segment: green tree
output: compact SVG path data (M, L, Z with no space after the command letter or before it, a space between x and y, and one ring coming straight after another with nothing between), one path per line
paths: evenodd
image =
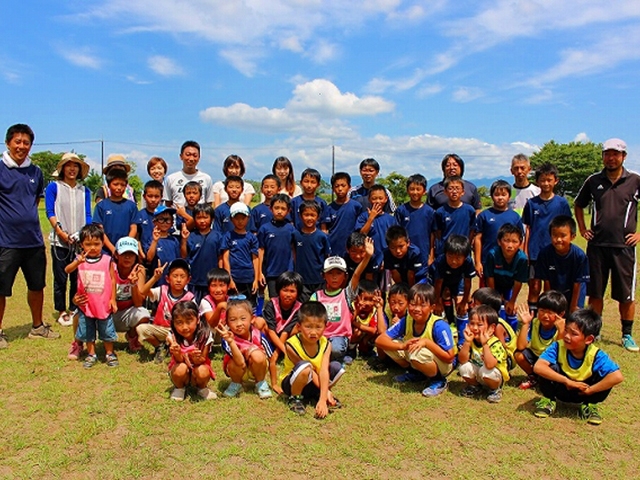
M558 168L561 186L565 194L574 197L588 176L602 169L602 155L601 151L602 145L591 142L584 143L580 142L572 142L565 144L560 144L552 140L545 144L539 151L530 156L531 167L534 169L547 162L554 164Z
M408 178L394 171L393 171L385 177L378 177L378 183L386 187L391 193L397 206L409 201L406 184Z
M50 151L43 151L41 152L37 152L30 155L31 161L35 164L41 169L46 180L52 179L52 174L56 171L57 165L63 156L64 152L58 153L54 153Z
M91 192L95 194L96 191L102 186L103 182L103 178L99 173L92 169L89 173L88 176L84 179L83 184L89 188Z
M478 187L477 186L477 190L481 200L482 207L485 208L491 207L493 205L493 201L492 200L489 192L490 192L489 188L483 185Z

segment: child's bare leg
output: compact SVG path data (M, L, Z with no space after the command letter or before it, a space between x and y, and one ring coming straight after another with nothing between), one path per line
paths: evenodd
M268 331L268 329L267 325L265 321L262 317L253 317L252 322L251 322L257 329L266 334Z
M266 355L261 349L256 349L249 354L248 363L248 367L256 381L257 382L263 381L265 379L268 366L268 363Z
M531 375L534 373L533 369L533 365L530 364L527 360L522 352L515 352L514 357L517 363L520 367L527 375Z
M95 341L93 342L86 342L86 348L89 355L95 355Z
M237 365L234 361L230 361L227 366L227 373L231 379L235 383L242 383L243 378L247 370L247 366L241 366Z
M483 377L483 382L489 389L494 390L500 388L501 384L501 380L495 380L485 377Z
M200 389L207 387L210 379L210 371L207 365L202 364L194 367L192 372L193 380L197 388Z
M190 379L190 372L188 367L186 363L178 363L170 370L170 376L173 383L177 388L185 388L188 383Z
M269 369L271 384L271 388L275 391L277 395L281 395L283 392L280 386L278 381L277 368L277 361L279 356L279 352L277 348L269 359Z
M105 342L107 341L103 342L103 343L105 350L106 355L109 355L114 353L114 346L113 342Z

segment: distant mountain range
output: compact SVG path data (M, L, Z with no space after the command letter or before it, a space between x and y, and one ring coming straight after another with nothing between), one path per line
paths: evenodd
M472 179L464 177L464 179L476 185L476 187L485 186L489 188L494 181L499 180L505 180L511 184L513 181L513 176L496 176L498 177L486 178L476 179Z

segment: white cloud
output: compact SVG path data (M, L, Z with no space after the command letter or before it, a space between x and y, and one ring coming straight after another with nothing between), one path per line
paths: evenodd
M168 57L160 55L155 55L148 58L147 63L149 68L153 71L159 75L168 77L171 76L179 76L184 74L184 70L172 59Z
M139 79L137 76L133 75L127 75L126 78L129 82L139 85L146 85L151 84L151 82L146 80Z
M220 51L220 56L229 62L234 68L247 77L253 77L257 71L257 60L261 58L261 53L256 50L247 49L241 47L237 48L228 48Z
M525 103L530 104L537 104L548 103L554 99L554 92L550 89L544 89L536 93L525 99Z
M419 88L417 94L419 98L425 98L430 96L435 95L443 91L443 87L438 84L433 84L431 85L425 85Z
M453 91L452 97L453 101L460 103L466 103L475 100L484 96L483 90L475 87L460 87Z
M367 116L391 112L394 108L394 104L376 96L359 97L351 92L343 93L330 81L323 79L317 79L298 85L294 89L292 97L283 108L253 107L244 103L237 103L227 107L212 106L199 113L202 120L225 126L270 133L293 132L324 135L330 138L351 138L354 130L341 119L348 117Z
M408 77L392 80L381 78L374 78L369 81L365 87L365 90L370 93L375 93L380 94L390 90L398 92L409 90L415 87L425 78L426 72L420 69L416 69L412 75Z
M363 0L347 2L340 0L276 0L261 2L252 1L194 0L187 2L180 0L100 0L86 8L76 15L75 20L89 23L97 18L105 22L113 22L121 33L135 33L160 32L190 40L194 38L203 39L220 47L222 56L244 75L254 75L257 70L256 62L266 54L250 57L245 53L239 60L233 55L241 49L262 50L268 45L304 55L321 64L331 61L339 54L340 48L335 42L319 41L318 34L329 31L333 38L340 38L333 33L349 33L358 29L368 21L382 17L391 21L419 21L439 8L446 0L433 1L435 6L427 6L416 3L408 6L399 0Z
M57 48L58 53L66 60L70 63L79 67L87 68L96 70L101 68L104 62L96 55L92 51L89 47L74 48L70 47L61 47L63 46Z
M588 136L585 132L580 132L582 133L579 133L575 136L573 141L576 142L582 143L586 143L590 142L590 138Z

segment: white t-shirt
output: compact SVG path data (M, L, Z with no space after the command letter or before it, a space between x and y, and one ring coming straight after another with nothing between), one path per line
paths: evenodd
M220 196L220 204L228 201L228 195L225 190L223 181L219 181L213 184L213 194L218 193ZM243 190L242 195L244 198L244 195L248 194L255 195L255 190L252 184L245 181ZM243 197L240 201L244 201Z
M197 181L201 186L203 192L199 203L213 203L213 183L211 177L207 174L199 170L194 174L189 175L180 170L169 175L165 178L163 200L170 201L176 206L184 206L186 202L182 192L185 184L191 181Z

